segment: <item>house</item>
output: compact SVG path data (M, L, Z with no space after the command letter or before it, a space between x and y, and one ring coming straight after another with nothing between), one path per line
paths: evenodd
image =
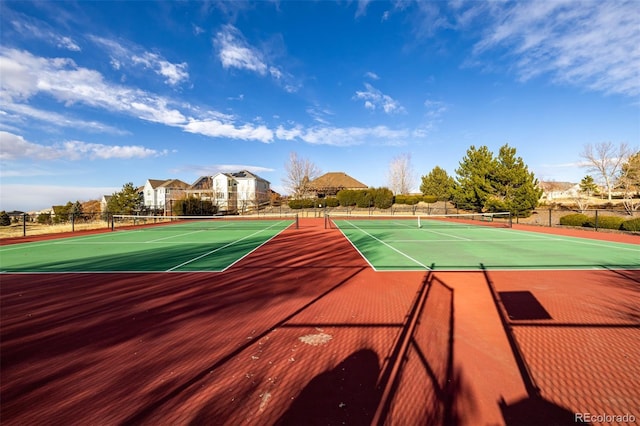
M143 207L147 210L152 211L156 211L160 210L171 215L171 205L173 201L184 197L185 191L189 188L189 184L177 179L158 180L154 179L148 179L141 190L143 195Z
M101 200L100 201L100 211L104 213L107 211L107 206L109 202L112 197L112 195L103 195Z
M368 188L368 186L350 176L343 172L329 172L315 179L309 183L309 187L310 195L317 198L322 198L330 196L334 196L341 190L360 190Z
M564 199L573 198L577 197L580 192L580 184L565 182L546 181L538 183L543 192L542 199L544 200L551 201L559 199Z
M210 200L217 206L219 211L235 213L239 211L244 213L248 210L253 209L269 201L270 193L270 182L249 171L244 170L236 173L218 173L212 176L204 176L197 179L186 191L187 194L206 200Z

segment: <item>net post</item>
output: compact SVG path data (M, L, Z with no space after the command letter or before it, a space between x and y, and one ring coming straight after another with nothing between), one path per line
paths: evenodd
M114 215L112 214L110 214L110 219L111 231L114 231Z
M512 228L512 215L511 211L509 211L508 220L508 227L511 228Z
M299 217L297 212L295 215L295 229L299 229Z

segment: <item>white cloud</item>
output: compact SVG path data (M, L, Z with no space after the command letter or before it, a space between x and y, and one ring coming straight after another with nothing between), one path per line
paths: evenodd
M219 58L224 68L235 68L247 70L255 72L261 75L266 75L268 68L269 68L263 59L263 55L246 41L238 29L231 25L225 25L220 32L217 33L214 42L218 49Z
M380 78L376 73L369 71L367 72L366 72L364 76L372 80L379 80Z
M298 139L309 144L320 145L347 146L367 144L376 145L403 144L406 139L411 133L407 130L393 130L385 126L367 127L348 127L344 128L327 126L319 126L306 129L298 126L287 130L281 126L276 130L276 135L279 139L290 140Z
M252 140L256 140L267 144L273 140L273 131L263 125L255 126L248 124L237 126L233 123L220 121L215 119L208 119L204 120L190 119L188 123L181 127L187 132L200 134L212 137L224 137L233 139Z
M402 107L398 101L383 93L368 83L363 83L367 91L357 91L353 99L365 100L364 107L373 110L382 109L386 114L403 113L407 111Z
M573 85L608 94L619 94L637 97L640 93L640 15L637 1L587 1L560 0L538 2L492 3L491 15L472 15L488 23L486 31L474 49L477 56L506 49L507 56L514 61L514 70L523 81L543 75L550 75L556 83ZM463 12L470 15L473 6Z
M180 82L188 80L189 76L186 63L174 64L161 57L157 54L148 52L144 52L141 56L131 56L132 63L144 65L146 68L153 69L158 74L166 78L165 82L174 86Z
M9 117L5 117L0 113L0 122L11 120L14 121L23 119L26 117L55 125L59 127L66 127L86 130L92 132L99 132L122 135L130 133L99 122L82 120L68 117L54 112L37 109L25 104L7 102L3 106L6 111L10 111L15 114Z
M139 46L131 44L128 47L114 40L104 38L95 36L89 36L89 39L107 50L110 56L110 63L115 70L120 70L124 67L131 66L142 66L165 78L165 83L174 86L189 80L188 66L186 62L178 63L172 63L158 53L148 52Z
M355 16L357 18L366 15L366 11L367 7L371 0L358 0L357 8Z
M21 136L0 130L0 160L12 160L25 159L43 161L62 159L74 160L89 159L122 159L154 157L167 154L167 151L159 151L139 146L116 146L76 141L69 141L49 146L33 143L26 140Z
M269 76L288 93L294 93L298 91L302 85L296 80L294 76L287 72L277 65L261 50L250 44L239 30L232 25L225 25L216 35L213 40L214 45L218 52L218 56L224 69L234 68L256 73L261 76Z
M24 37L41 39L57 47L72 51L81 51L80 47L72 37L60 35L60 34L50 29L49 25L42 21L36 20L32 22L27 22L25 19L21 20L16 19L10 22L16 31L17 31Z

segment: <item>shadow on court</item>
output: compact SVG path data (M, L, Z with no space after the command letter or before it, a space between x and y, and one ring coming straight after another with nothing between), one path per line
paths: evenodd
M553 413L547 420L565 421L568 411L599 408L591 405L575 406L575 392L586 390L571 377L572 368L587 376L586 361L610 375L610 382L597 384L621 399L617 410L638 400L632 378L640 375L629 359L638 359L638 290L625 271L575 272L549 275L538 272L506 271L462 273L406 272L373 272L339 231L322 229L322 220L301 222L300 230L287 230L223 273L75 274L3 274L0 289L0 363L1 419L7 425L37 424L48 418L67 424L311 424L316 419L330 423L472 425L487 419L515 426L543 411ZM484 386L502 389L505 371L488 374L496 383L479 383L467 360L497 355L492 337L466 314L495 315L496 311L512 313L504 318L501 340L507 334L513 343L503 345L516 361L516 376L526 382L522 398L511 398L512 392L488 402L502 418L486 417ZM481 290L490 304L489 287L498 295L489 313L486 305L475 305ZM113 265L126 265L126 257L113 257ZM179 249L167 253L145 252L160 256L178 256ZM509 311L500 304L511 296Z
M491 290L507 336L527 390L527 398L510 402L500 399L500 406L506 425L562 425L585 424L580 413L609 413L638 415L633 404L640 396L636 382L640 370L636 361L640 355L640 322L638 314L640 303L639 271L551 271L514 273L505 271L490 272L484 269L487 284Z

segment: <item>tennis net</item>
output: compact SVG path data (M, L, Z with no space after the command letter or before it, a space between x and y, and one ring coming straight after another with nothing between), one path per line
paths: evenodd
M409 229L430 228L453 227L486 227L509 228L512 226L511 214L508 212L499 212L495 213L479 213L459 214L400 216L402 215L367 215L345 214L329 214L325 215L325 229L344 229L355 228L370 229L375 228L390 229L400 229L405 228Z
M213 216L157 216L135 215L113 215L111 225L111 230L120 230L136 228L151 229L189 229L198 230L253 229L257 230L275 227L284 229L290 227L297 229L299 228L298 214L281 213L283 214L261 215Z

